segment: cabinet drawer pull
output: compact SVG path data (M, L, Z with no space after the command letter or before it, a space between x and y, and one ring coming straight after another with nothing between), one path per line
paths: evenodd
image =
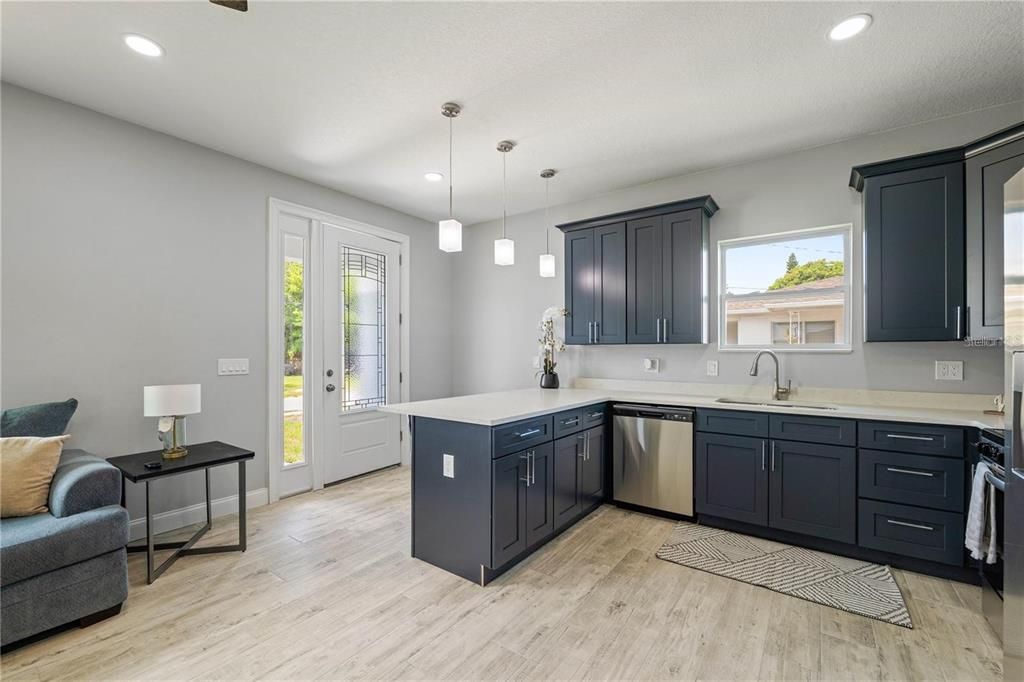
M657 318L656 323L656 342L661 343L661 318Z
M603 412L597 411L599 412L593 412L589 414L589 418L594 419L598 418L603 416Z
M577 425L579 421L579 417L575 417L571 419L565 419L561 421L562 426Z
M894 525L896 525L908 527L930 531L934 531L936 529L934 527L922 524L918 524L890 519L886 519L887 523Z
M761 442L762 446L761 451L762 449L762 471L766 471L766 443L763 439Z
M930 442L935 440L934 437L922 436L888 433L885 437L896 439L912 440L925 441Z
M893 467L887 467L887 471L891 472L896 473L920 476L929 477L933 477L936 475L931 472L918 471L912 470Z
M525 438L542 433L542 429L535 428L516 434L519 439Z

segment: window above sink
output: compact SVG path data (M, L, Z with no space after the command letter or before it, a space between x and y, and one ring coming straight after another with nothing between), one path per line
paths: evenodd
M850 223L718 242L719 282L719 349L724 350L757 350L769 348L779 352L847 352L851 351L852 228Z

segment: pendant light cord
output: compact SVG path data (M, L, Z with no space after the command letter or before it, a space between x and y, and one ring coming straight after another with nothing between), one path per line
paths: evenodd
M449 116L449 125L450 129L449 134L450 143L449 146L449 215L450 219L454 219L453 206L453 118Z
M507 203L507 166L506 161L508 152L504 151L502 156L503 164L503 209L502 232L502 239L506 238Z
M546 245L545 254L550 254L550 249L549 238L550 234L549 213L549 194L550 178L545 178L545 222L544 227L545 231Z

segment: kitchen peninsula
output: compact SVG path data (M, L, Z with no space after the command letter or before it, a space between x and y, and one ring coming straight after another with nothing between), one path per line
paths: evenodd
M769 475L760 454L747 461L735 438L745 438L754 444L802 442L788 469L799 476L829 474L831 469L797 470L797 460L819 451L845 456L843 468L835 468L836 483L849 491L834 528L819 531L800 520L789 524L807 535L809 546L884 559L905 553L905 563L923 571L965 578L962 550L962 495L950 503L932 504L942 512L895 504L890 491L879 493L880 500L857 500L857 477L866 482L870 456L888 464L910 462L926 476L912 477L907 492L926 499L938 491L964 487L963 462L967 429L1001 428L1001 417L984 414L986 396L951 397L944 394L797 389L789 402L764 398L764 388L691 384L640 385L629 382L578 380L576 389L526 389L390 405L382 410L409 416L412 436L412 555L483 586L612 497L610 467L615 435L609 409L614 403L696 408L700 441L731 438L729 452L698 444L695 486L699 517L730 526L730 518L743 520L740 530L756 532L749 520L763 513L768 528L767 509L731 513L702 487L720 484L700 465L701 457L727 457L742 468L749 462L754 486ZM750 430L738 436L712 417L752 415ZM834 427L844 440L816 435ZM920 479L935 482L936 490L921 489ZM927 518L928 524L904 522L903 518ZM882 482L879 488L901 486L902 482ZM892 528L898 535L884 536Z

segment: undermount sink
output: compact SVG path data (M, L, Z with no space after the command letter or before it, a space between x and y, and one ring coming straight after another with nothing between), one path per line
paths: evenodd
M727 398L718 398L715 402L720 403L745 405L767 407L806 409L831 410L836 410L837 408L833 406L813 404L797 403L793 403L786 401L762 401Z

